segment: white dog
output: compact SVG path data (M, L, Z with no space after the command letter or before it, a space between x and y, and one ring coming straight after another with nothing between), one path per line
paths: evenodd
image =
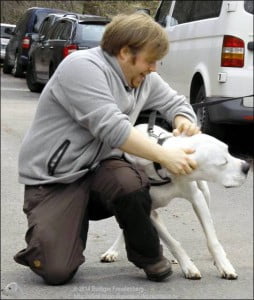
M180 265L185 277L191 279L200 279L201 275L199 271L180 244L170 234L156 211L157 208L167 206L172 199L177 197L184 198L190 201L206 235L208 248L214 260L214 262L222 278L231 279L236 279L238 275L228 259L224 250L217 237L209 209L210 193L206 181L215 182L225 187L239 187L245 180L250 167L248 163L229 154L227 145L215 138L205 134L198 134L190 137L184 136L175 136L156 125L149 134L147 124L140 124L135 127L145 134L147 134L156 142L163 144L163 147L186 147L195 149L195 151L191 156L198 163L198 168L188 175L180 175L176 176L170 173L164 168L156 168L153 162L131 155L125 154L128 161L143 168L148 176L151 180L152 184L150 191L152 199L152 206L151 219L158 232L160 238L169 249ZM111 262L116 260L120 245L123 241L122 232L115 242L101 257L101 261L106 262ZM171 178L169 183L167 178Z

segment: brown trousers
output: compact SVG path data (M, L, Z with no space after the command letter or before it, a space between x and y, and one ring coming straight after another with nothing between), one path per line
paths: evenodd
M33 186L25 186L25 196L23 210L27 216L28 228L25 238L27 243L27 248L20 251L14 256L16 262L30 267L32 271L39 275L49 284L64 284L72 278L81 264L85 261L83 254L86 244L89 220L98 220L114 216L123 230L128 259L141 268L148 264L158 262L162 254L162 249L159 243L158 235L150 220L151 200L149 194L149 183L145 174L122 159L104 160L97 169L74 182L69 184L57 184Z

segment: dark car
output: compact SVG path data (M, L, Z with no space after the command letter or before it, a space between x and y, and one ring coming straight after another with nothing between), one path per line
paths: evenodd
M57 20L49 30L45 36L41 36L29 53L29 60L26 79L27 79L27 85L32 92L40 92L51 76L61 61L68 55L74 51L91 48L99 45L106 25L110 22L110 19L99 16L88 15L78 16L69 14Z
M34 7L28 9L22 16L17 23L15 30L12 34L12 36L7 46L4 60L3 71L5 73L10 73L12 72L15 77L22 77L25 70L26 70L28 59L28 53L32 42L34 37L37 36L39 28L44 18L50 13L69 13L66 11L55 9L38 7Z

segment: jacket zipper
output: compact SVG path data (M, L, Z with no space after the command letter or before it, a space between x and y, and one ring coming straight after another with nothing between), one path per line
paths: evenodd
M55 170L57 166L61 160L63 156L70 144L70 140L65 140L57 149L53 154L50 159L48 163L48 173L51 177L52 176L55 174Z

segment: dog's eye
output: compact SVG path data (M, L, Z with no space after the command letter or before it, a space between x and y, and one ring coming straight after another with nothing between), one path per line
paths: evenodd
M224 158L221 157L219 158L217 158L217 160L215 162L216 165L219 166L225 166L228 162L228 160L227 159L223 157Z
M227 164L229 162L225 159L221 164L223 166Z

